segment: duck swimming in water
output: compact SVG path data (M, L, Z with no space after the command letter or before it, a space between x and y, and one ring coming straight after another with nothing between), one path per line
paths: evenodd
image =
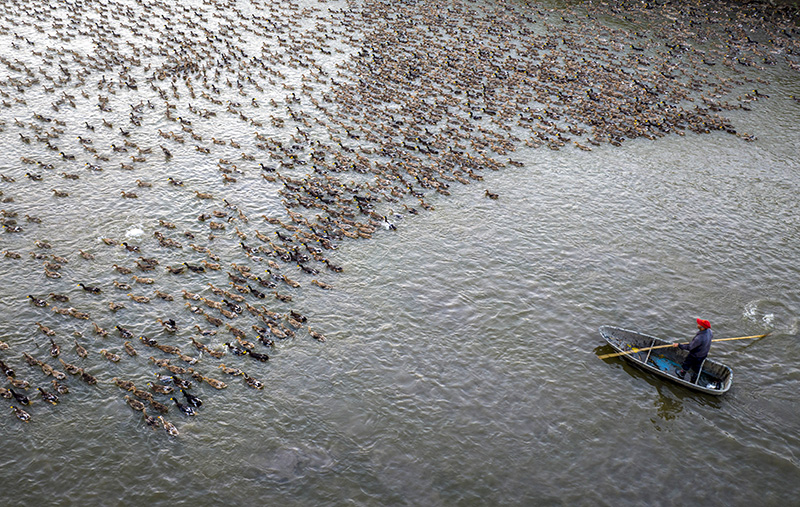
M163 426L166 431L170 436L175 437L179 436L179 433L176 427L172 423L167 421L161 416L160 415L158 419L161 421L161 422Z
M127 404L133 409L137 411L141 411L145 410L145 404L140 401L130 397L127 395L125 395L124 398Z
M169 411L169 407L165 404L161 403L154 399L151 399L150 402L151 407L155 410L161 413L166 413Z
M143 417L146 424L148 426L155 429L156 428L158 424L158 420L154 417L147 414L146 409L147 408L143 408L142 411Z
M203 376L202 377L203 381L204 381L209 385L214 388L220 390L225 389L227 388L227 384L219 380Z
M126 340L129 340L133 338L134 334L125 328L117 325L115 327L118 331L121 337Z
M16 374L14 370L6 365L1 359L0 361L0 370L6 377L10 377L11 378L16 377Z
M58 404L59 400L58 396L53 393L46 391L40 387L37 388L43 400L54 405Z
M80 368L70 363L63 361L63 359L59 358L59 360L64 367L67 372L72 375L76 375L80 374L81 370Z
M30 414L23 410L12 405L10 408L14 411L16 417L22 421L27 422L29 422L31 418Z
M14 387L21 389L27 389L30 387L30 383L26 380L18 379L14 377L8 376L6 377L8 382ZM40 362L39 364L45 364Z
M170 386L166 386L161 384L156 384L151 382L147 384L150 388L152 390L157 393L162 394L171 394L174 392L174 388Z
M81 379L85 382L90 385L96 385L97 383L97 379L92 375L82 370L81 371Z
M246 384L250 387L254 389L259 390L263 389L263 383L256 379L246 374L244 374L244 379Z
M196 396L193 395L182 389L181 388L181 392L184 396L187 402L188 403L193 406L199 408L203 403L201 399Z
M162 325L166 331L170 332L175 333L178 329L176 322L172 319L163 320L157 317L156 321Z
M86 285L82 283L78 283L77 285L81 287L83 290L92 294L98 294L102 293L102 289L98 287L94 286L86 286Z
M37 298L33 295L29 295L27 296L35 306L42 307L46 307L49 303L45 300Z
M51 343L51 347L49 351L50 355L54 358L58 357L60 353L60 346L54 342L54 341L51 337L50 341Z
M30 401L28 397L25 395L17 392L10 388L9 389L9 390L14 398L16 399L16 401L22 405L30 405Z
M120 356L105 349L100 350L100 354L110 361L115 363L120 362L121 358Z
M52 385L53 385L56 392L61 395L64 395L69 393L69 389L67 385L59 383L57 380L51 380Z
M312 337L318 341L323 342L327 341L326 340L325 336L318 332L314 331L309 327L308 329L309 333Z
M188 416L196 416L196 412L193 407L186 404L182 404L180 401L173 397L171 397L170 400L174 401L179 410Z
M247 355L258 361L265 362L269 360L269 356L266 354L259 353L248 350Z

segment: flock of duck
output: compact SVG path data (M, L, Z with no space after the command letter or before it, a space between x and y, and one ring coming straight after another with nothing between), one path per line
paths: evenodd
M632 139L722 131L753 141L718 113L742 109L767 96L758 70L770 64L798 68L798 33L790 11L749 4L717 12L695 2L565 6L477 2L290 2L205 0L191 7L155 0L64 1L21 0L0 5L0 38L7 43L0 58L0 139L17 158L1 160L2 275L8 304L25 302L36 329L3 329L0 360L7 383L0 391L19 420L30 421L31 388L50 406L69 398L69 389L120 389L119 400L140 414L144 425L178 435L170 409L191 418L207 405L201 400L228 386L213 373L241 377L244 386L260 391L268 357L296 339L326 340L291 303L306 290L332 290L335 284L322 280L342 270L331 258L341 241L370 238L380 230L395 230L403 217L428 210L455 185L481 181L486 171L524 164L509 157L519 147L586 150ZM134 209L143 226L133 234L109 234L105 227L121 211ZM79 214L80 202L102 211L86 220ZM91 191L96 187L109 188L114 200ZM502 198L485 188L482 197Z

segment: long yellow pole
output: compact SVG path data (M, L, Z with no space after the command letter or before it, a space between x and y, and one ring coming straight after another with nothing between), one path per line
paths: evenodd
M603 359L621 356L656 349L673 347L676 344L667 344L665 345L660 345L651 347L641 348L640 349L634 348L628 351L608 354L598 356L599 359ZM770 333L748 336L715 339L711 342L717 342L737 340L761 338L768 336Z

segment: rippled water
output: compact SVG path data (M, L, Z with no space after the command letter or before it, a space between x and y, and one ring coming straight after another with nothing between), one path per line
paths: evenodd
M158 152L158 128L175 130L175 123L145 109L145 127L131 134L136 142L156 148L146 165L132 172L109 167L95 175L40 148L32 155L60 164L56 171L80 171L81 179L69 184L70 198L54 199L48 189L67 185L52 171L43 183L27 182L18 158L27 154L7 116L2 172L18 180L1 188L27 213L42 217L43 224L26 224L24 235L0 234L0 247L27 255L35 238L53 242L53 253L70 258L57 282L44 277L40 261L0 259L3 357L23 377L43 384L45 377L22 361L22 351L46 359L47 341L34 324L38 320L57 329L63 357L76 363L70 333L79 329L93 355L83 364L102 381L96 388L68 378L71 392L54 408L35 398L29 425L16 420L2 402L2 504L78 503L321 504L672 504L701 502L714 505L792 504L800 494L800 425L798 416L800 280L796 259L800 247L798 155L800 105L788 96L800 93L796 73L780 66L765 71L771 98L752 104L752 111L728 114L738 129L758 136L752 144L725 133L628 141L618 148L606 144L591 151L519 148L512 157L524 164L486 173L483 183L451 186L451 197L426 196L436 210L394 218L398 231L380 231L370 241L344 241L328 255L345 272L319 275L334 291L313 290L310 278L296 270L287 272L303 283L292 304L267 303L274 311L300 310L329 340L320 344L304 334L278 343L267 365L227 355L222 362L241 367L265 383L264 391L249 390L239 379L214 373L217 362L205 357L201 366L230 385L228 389L195 388L206 403L194 419L168 413L181 432L179 439L149 430L108 380L117 375L144 384L156 370L141 347L140 356L112 364L96 354L103 347L123 355L120 337L97 338L86 323L31 306L25 296L60 291L109 330L118 324L150 336L165 337L155 318L187 320L179 290L201 291L207 281L228 287L224 271L174 277L160 270L150 276L177 300L138 305L113 290L111 281L128 279L109 268L113 264L131 265L135 255L100 242L102 236L150 247L158 219L174 221L179 231L192 230L227 263L244 261L236 235L223 233L211 242L195 220L200 210L223 209L222 196L252 218L248 224L233 221L253 240L253 229L270 230L257 216L282 214L276 186L264 186L256 162L235 161L245 172L235 184L223 186L214 162L190 149L177 149L169 164ZM696 394L640 371L620 359L598 360L596 356L609 351L596 329L606 323L676 340L690 337L698 316L711 320L717 337L773 333L765 339L715 344L711 354L734 370L733 389L721 399ZM212 160L255 150L251 132L243 136L226 116L195 124L204 135L240 139L244 148L219 147ZM84 117L69 116L62 144L86 132L80 121L96 124L96 145L120 141L100 126L103 115L94 109ZM183 250L159 250L162 265L202 260L181 236ZM53 95L30 93L29 110L45 111ZM74 285L80 281L105 287L104 297L89 296ZM190 190L214 192L216 199L203 208ZM108 300L124 301L127 308L110 314ZM114 99L123 106L137 94L121 91ZM186 181L183 188L163 184L168 175ZM92 263L78 257L79 248L97 255ZM154 181L153 188L136 188L136 178ZM121 199L119 191L137 191L139 199ZM134 294L152 294L152 287L134 287ZM330 55L332 69L347 52ZM283 100L286 89L263 96ZM496 201L484 197L485 188L500 195ZM177 336L188 344L189 324Z

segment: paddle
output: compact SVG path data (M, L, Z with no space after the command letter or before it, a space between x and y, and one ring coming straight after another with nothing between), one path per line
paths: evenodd
M598 356L599 359L603 359L621 356L655 349L666 348L672 347L676 344L668 344L664 345L642 348L634 348L628 351L608 354ZM748 336L715 339L711 342L717 342L737 340L761 338L768 336L771 332L765 334Z

